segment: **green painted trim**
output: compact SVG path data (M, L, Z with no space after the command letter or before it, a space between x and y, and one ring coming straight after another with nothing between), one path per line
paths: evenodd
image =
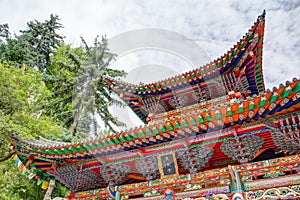
M262 49L263 48L259 48L256 50L256 54L260 53L260 52Z
M258 45L261 41L262 43L263 37L259 37L258 41L257 42Z
M296 83L297 84L293 87L292 91L295 93L299 92L300 90L300 82Z
M102 143L106 146L110 145L109 144L105 139Z
M234 49L231 55L234 56L237 54L237 49Z
M57 154L57 152L55 152L55 151L51 149L48 149L44 152L47 154Z
M140 130L139 134L141 135L139 136L145 137L146 135L146 133L142 130Z
M193 144L189 146L188 147L188 148L192 148L200 146L205 146L203 145L210 144L220 142L227 140L231 138L234 138L234 136L227 136L229 137L220 138L213 140L205 141L197 144Z
M240 113L244 112L244 109L243 104L240 104L238 108L238 113Z
M227 60L225 56L222 61L222 65L225 65L226 64L226 60Z
M267 103L266 98L261 97L259 104L259 107L263 107L266 103L266 101Z
M132 137L127 133L125 137L126 139L131 141L132 139Z
M212 69L215 70L217 67L214 62L212 65Z
M114 137L113 142L117 144L121 143L120 142L120 140L116 137Z
M229 54L227 58L227 61L230 61L232 57L232 54Z
M155 127L151 130L156 134L159 134L159 130Z
M262 62L257 62L255 66L256 68L256 72L261 72L261 67L260 69L261 63Z
M249 103L248 110L253 110L255 106L254 102L250 101Z
M152 135L153 134L151 130L148 128L147 129L147 133L148 135Z
M96 144L97 148L99 147L103 147L103 145L99 140Z
M276 92L272 93L272 94L269 99L269 102L272 103L277 100L278 96L278 94L279 93Z
M93 147L92 146L88 144L84 144L84 147L88 150L92 149Z
M259 56L256 57L256 61L260 60L261 58L260 54Z
M212 119L212 118L208 112L205 116L206 120L207 121L211 121Z
M59 148L55 150L58 154L64 154L64 151Z
M109 144L114 145L115 144L113 139L111 138L108 139Z
M192 117L191 116L190 122L192 125L196 125L197 124L196 120Z
M33 151L38 152L38 149L33 147L32 149Z
M174 131L174 127L170 124L168 124L167 127L168 130L173 131Z
M253 37L253 33L251 33L247 36L246 41L249 42Z
M72 153L72 150L68 149L69 148L64 148L61 150L65 153L64 154Z
M165 127L163 126L161 126L160 131L164 133L167 131Z
M36 164L32 162L33 163L28 164L32 167L35 167L36 165Z
M78 147L78 148L83 151L85 151L87 149L81 145Z
M215 113L217 119L221 119L222 117L222 116L219 110L216 110Z
M120 138L121 142L126 142L126 138L122 135Z
M97 145L95 143L91 143L90 146L93 148L97 148Z
M198 117L198 122L203 123L204 121L203 117L200 115Z
M181 127L180 123L177 121L176 120L174 124L177 129L180 129Z
M182 121L181 125L184 127L188 127L189 125L183 118Z
M238 48L240 51L243 47L245 43L244 41L241 41L239 46Z
M288 87L284 89L280 95L283 99L284 98L287 97L290 93L291 92L291 88L289 87Z
M74 152L78 152L81 151L77 148L73 146L70 146L72 147L68 149L70 149Z

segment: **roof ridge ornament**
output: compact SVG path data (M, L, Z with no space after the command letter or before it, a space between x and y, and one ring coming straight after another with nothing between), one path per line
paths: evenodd
M264 8L263 13L258 17L262 17L260 18L265 19L266 14L266 10Z

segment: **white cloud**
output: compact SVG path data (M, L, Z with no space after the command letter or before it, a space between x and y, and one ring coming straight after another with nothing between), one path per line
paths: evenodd
M141 28L161 28L177 32L184 35L200 45L207 53L213 59L218 57L231 48L247 31L256 19L263 9L267 9L264 48L263 67L266 87L270 88L295 77L299 78L300 70L300 21L298 16L300 12L300 0L288 1L277 0L273 1L263 1L259 0L249 1L227 0L228 1L208 0L201 1L193 0L185 0L177 1L167 0L163 1L157 0L146 1L130 0L126 1L88 0L84 2L80 0L25 0L21 1L15 0L0 0L0 23L8 23L13 30L25 29L27 21L35 19L40 20L47 19L51 13L58 14L62 20L62 22L65 27L61 34L67 35L67 40L76 44L80 44L79 36L82 36L91 42L96 35L101 35L105 34L110 38L128 31ZM139 63L145 63L149 64L149 60L153 59L152 64L159 64L166 61L163 56L155 56L148 54L142 55L133 55L122 58L121 66ZM173 60L169 63L176 65Z

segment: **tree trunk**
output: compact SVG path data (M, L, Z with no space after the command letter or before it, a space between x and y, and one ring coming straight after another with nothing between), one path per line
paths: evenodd
M15 153L16 152L11 152L10 154L2 158L0 158L0 163L5 161L12 157Z
M51 200L51 195L53 190L55 186L55 181L54 180L50 180L48 188L43 200Z
M72 124L69 129L69 132L71 136L74 136L76 127L77 127L78 122L81 115L81 114L83 107L83 101L85 101L87 93L86 95L86 86L84 86L83 91L83 96L81 97L81 101L78 109L78 113L74 116L74 119ZM87 82L89 83L91 81L90 78Z

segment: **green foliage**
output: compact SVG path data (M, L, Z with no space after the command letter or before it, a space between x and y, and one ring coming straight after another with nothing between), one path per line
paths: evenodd
M112 91L106 84L103 77L107 75L114 78L126 75L124 71L110 69L109 64L116 56L107 49L107 39L102 37L100 41L97 37L91 47L82 39L84 45L76 48L64 43L62 36L57 33L63 27L60 23L58 16L51 15L49 20L42 22L36 20L27 23L27 29L22 31L20 35L11 36L8 25L0 23L0 199L41 199L43 195L34 179L29 181L27 177L19 172L12 160L7 160L13 153L11 146L13 136L23 139L42 137L53 140L74 141L89 137L97 137L101 134L106 135L110 132L106 130L100 133L99 118L103 121L106 127L113 131L114 127L125 125L109 113L109 106L115 104L123 106L121 102L111 97ZM54 191L62 196L66 189L59 184Z
M58 17L51 15L49 20L41 23L36 21L28 23L28 29L21 34L11 37L7 24L0 25L0 161L6 160L0 163L0 199L42 199L44 195L39 186L37 186L35 180L30 180L24 175L19 172L17 167L13 165L13 161L5 159L9 158L12 152L11 148L12 136L25 139L36 138L40 136L51 139L64 138L65 130L57 122L53 120L52 116L48 115L45 106L52 96L52 92L47 87L43 76L48 64L53 51L58 47L63 38L55 32L62 26L58 22ZM41 70L38 73L37 69Z
M0 44L4 42L2 38L4 38L4 40L8 38L10 35L9 28L8 24L0 24Z
M45 80L49 89L53 92L52 100L48 102L47 110L54 118L59 120L65 128L69 128L71 136L75 136L77 134L79 139L96 136L100 129L97 119L98 115L102 119L105 125L112 131L114 126L120 126L124 125L111 115L108 108L113 104L123 105L121 102L111 97L112 90L108 87L104 81L103 76L106 75L113 77L125 76L125 71L113 70L108 67L110 62L117 56L111 53L107 47L107 41L104 37L100 42L97 37L93 46L88 46L83 39L84 47L72 48L69 45L63 44L55 51L51 60L51 64L48 68L49 73L45 75Z
M51 14L49 20L45 20L44 22L40 22L36 20L35 21L31 21L26 25L28 26L27 30L21 31L24 34L28 36L28 40L37 53L36 55L37 57L37 61L36 65L41 72L43 72L47 69L47 65L51 64L50 63L51 56L54 50L59 47L63 40L63 37L56 32L60 30L59 29L63 28L62 24L59 23L60 18L56 15Z
M71 134L73 132L72 128L76 129L76 127L79 134L89 133L93 137L97 135L98 129L97 116L99 115L101 119L105 122L105 126L109 128L109 130L114 131L114 126L124 126L124 124L116 119L109 111L109 106L114 104L116 105L123 106L122 102L111 97L111 93L113 92L107 85L103 77L107 75L111 77L119 77L127 74L123 71L110 69L109 66L110 62L117 56L110 52L107 46L107 39L103 36L100 42L97 36L93 46L88 46L86 42L82 39L86 53L86 59L82 63L77 75L75 88L76 90L74 98L74 119L70 129Z
M62 128L57 125L50 117L42 115L43 111L42 105L49 99L51 94L47 89L41 75L37 71L32 68L28 68L24 71L6 63L0 64L0 94L1 92L0 101L0 118L1 122L0 129L3 129L3 134L9 130L13 132L19 132L20 136L31 137L36 137L40 135L44 137L49 133L57 135L62 133Z
M28 35L24 34L24 35L17 36L14 38L6 38L6 43L0 44L0 61L12 62L16 65L20 67L23 63L24 64L35 67L37 60L37 53L30 43Z
M13 116L17 112L24 111L30 113L40 109L40 104L47 99L50 94L42 80L42 78L39 73L37 73L35 69L29 68L23 70L19 69L12 65L7 63L2 63L4 64L0 64L0 89L1 93L0 104L1 105L0 109L7 115Z
M53 121L50 116L43 115L43 109L41 105L49 98L51 93L48 91L44 83L40 74L32 68L28 68L23 71L8 63L0 64L0 143L0 159L2 159L10 154L11 150L10 146L12 133L20 138L32 138L40 136L47 137L51 134L53 136L57 136L63 134L63 129ZM35 181L33 180L28 183L28 178L18 172L17 167L12 164L12 160L8 160L5 162L0 163L0 199L38 199L36 191L37 187Z
M70 45L62 44L54 53L53 57L51 59L51 65L48 66L48 72L44 76L44 80L48 88L52 92L52 96L45 106L48 114L58 121L66 128L70 127L73 120L73 115L72 110L73 106L72 102L74 90L75 81L78 71L80 67L80 60L83 60L85 55L83 48L80 47L72 49Z
M19 170L17 166L14 165L14 160L10 159L0 164L0 199L5 200L35 200L42 199L44 195L45 191L40 189L40 186L37 186L35 179L29 180L26 174L22 174Z

